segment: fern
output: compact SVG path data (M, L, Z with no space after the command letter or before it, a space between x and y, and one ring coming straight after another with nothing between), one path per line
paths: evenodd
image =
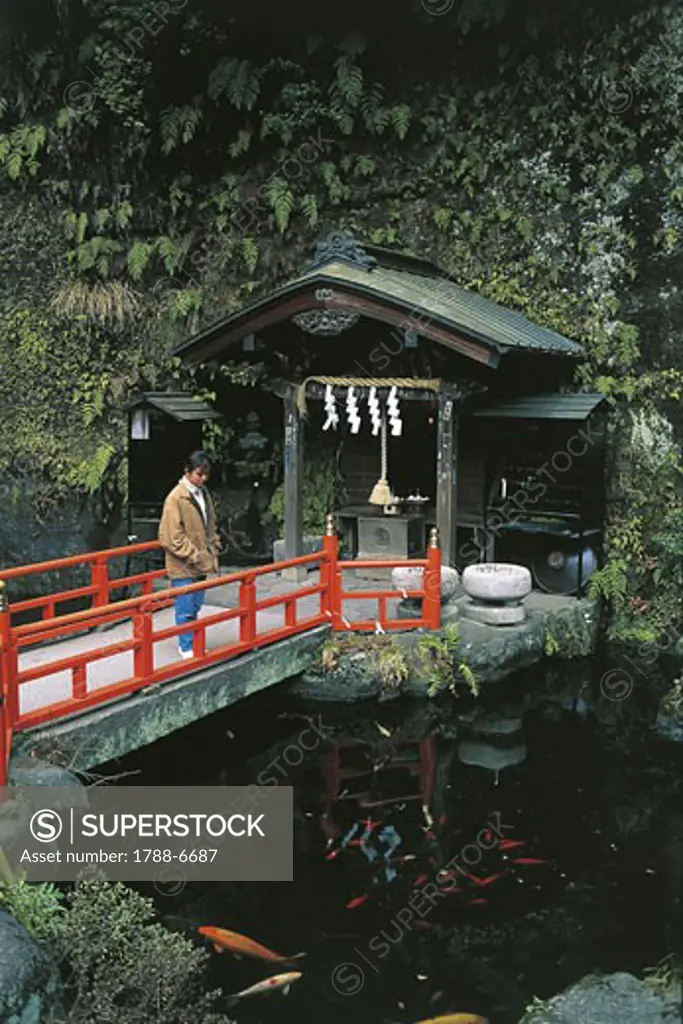
M21 153L17 149L16 151L11 152L6 161L7 172L10 179L15 181L19 177L23 163L23 158Z
M243 129L238 132L237 138L229 147L230 154L234 159L244 154L248 151L252 138L252 131L249 129Z
M336 91L350 106L355 107L359 105L363 92L363 74L361 69L346 56L341 56L335 62L336 77L335 81Z
M104 443L98 447L93 457L75 470L72 475L75 478L70 481L73 483L80 482L90 494L95 493L100 486L116 450L112 444Z
M248 61L233 57L222 60L211 73L208 85L208 91L210 98L216 101L225 96L235 108L251 110L258 97L260 90L260 80L262 72L252 67Z
M557 639L550 630L545 630L544 635L544 652L547 657L551 657L559 652L560 649L560 645Z
M116 204L115 213L115 222L118 229L124 231L128 226L133 214L133 207L131 203L126 200Z
M81 212L76 219L76 241L78 245L84 242L86 232L88 225L88 218L86 212Z
M266 196L270 206L274 213L276 224L281 234L284 233L289 222L294 205L294 196L284 180L279 178L274 178L267 184Z
M22 124L16 126L9 135L0 135L0 162L5 165L8 176L13 180L18 179L24 167L32 175L36 174L39 168L36 158L38 151L45 144L47 136L45 125Z
M363 97L360 107L365 126L373 135L380 135L388 125L391 117L390 110L382 106L384 91L380 84L375 83L372 87Z
M257 265L259 257L259 249L252 236L245 236L242 240L242 253L245 264L250 274L253 273Z
M155 247L162 261L167 274L172 275L181 263L181 254L177 245L170 237L164 235L156 240Z
M301 200L301 208L307 223L310 228L316 228L318 221L318 208L316 199L314 195L307 193Z
M112 212L107 206L96 210L93 220L93 225L96 232L101 233L106 228L112 217Z
M330 108L330 116L335 124L343 134L348 135L352 134L355 122L353 117L348 110L334 102Z
M605 566L592 573L588 585L588 594L591 599L599 597L612 601L617 608L621 608L625 602L629 591L627 571L627 564L624 559L613 558Z
M440 230L446 230L450 225L452 221L452 213L448 208L440 207L433 212L433 221Z
M75 259L79 272L83 273L94 269L103 278L109 276L110 271L111 257L119 254L122 250L122 245L113 239L100 236L95 236L77 247L69 255L71 262Z
M391 108L389 112L390 122L397 136L400 140L404 139L409 129L411 118L411 111L409 106L405 104L399 104Z
M177 318L185 318L190 314L200 309L202 304L202 295L200 290L195 288L187 288L174 293L171 309L172 315Z
M338 203L346 197L348 191L342 182L338 174L336 166L329 161L319 165L318 172L328 189L328 194L330 201L334 204Z
M203 114L199 105L200 101L197 97L194 104L168 108L160 113L160 131L162 142L162 152L167 155L181 143L186 144L191 141L202 118Z
M154 246L148 243L137 241L133 245L129 251L127 257L127 266L128 272L132 280L136 281L140 280L149 263L154 247Z
M467 686L473 697L478 697L480 693L480 689L478 681L475 674L469 665L463 662L458 665L458 672L464 682Z
M366 177L373 174L376 168L376 164L373 158L367 155L362 155L357 158L355 168L356 172Z

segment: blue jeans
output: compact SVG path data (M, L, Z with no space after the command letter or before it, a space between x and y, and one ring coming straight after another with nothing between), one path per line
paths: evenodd
M175 624L179 626L197 619L199 611L204 602L205 591L196 591L191 593L181 595L174 599ZM193 651L193 632L178 634L179 647L181 651ZM184 587L200 581L193 578L171 579L171 587Z

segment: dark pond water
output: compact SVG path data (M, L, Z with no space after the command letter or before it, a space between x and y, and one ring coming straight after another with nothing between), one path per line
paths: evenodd
M296 705L281 688L250 700L108 769L140 772L125 784L245 784L267 769L293 788L295 815L294 882L190 884L175 897L150 891L167 926L194 934L197 925L213 924L246 934L285 954L306 950L302 977L288 993L242 1002L232 1013L246 1024L282 1021L372 1024L412 1022L454 1011L477 1012L496 1024L515 1024L534 995L544 999L593 970L642 972L679 947L678 902L683 844L680 749L659 739L652 728L659 689L648 680L618 701L595 666L574 664L569 676L522 674L476 700L467 697L417 705L395 701L347 708ZM212 979L227 992L235 992L280 969L215 954ZM326 735L313 750L305 751L298 739L312 718ZM450 878L438 872L456 857Z

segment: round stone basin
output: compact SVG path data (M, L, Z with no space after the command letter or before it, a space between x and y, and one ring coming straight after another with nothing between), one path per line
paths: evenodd
M393 588L400 591L418 590L422 588L423 568L410 566L393 568L391 574ZM459 574L453 567L441 565L441 600L443 604L448 601L455 595L459 582Z
M528 568L510 563L480 563L465 567L462 578L463 588L470 597L480 601L499 603L520 601L532 591L532 577Z

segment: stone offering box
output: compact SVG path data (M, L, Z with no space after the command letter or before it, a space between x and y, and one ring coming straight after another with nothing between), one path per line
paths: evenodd
M465 568L462 578L463 587L469 599L461 608L462 615L484 624L496 626L518 625L526 619L526 608L523 603L524 599L532 590L532 578L528 568L510 563L498 563L492 562L472 565Z

